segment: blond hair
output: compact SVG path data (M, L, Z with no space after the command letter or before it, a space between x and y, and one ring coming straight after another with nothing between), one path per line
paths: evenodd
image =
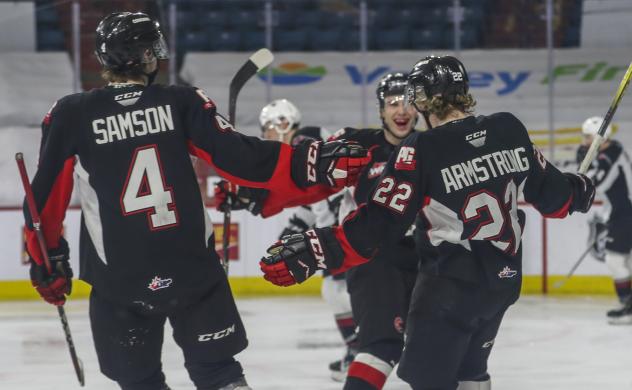
M445 119L451 111L455 109L463 112L466 114L473 114L476 102L471 94L468 93L464 95L460 94L456 95L452 99L448 100L441 96L433 96L425 105L425 109L429 114L433 114L441 120Z

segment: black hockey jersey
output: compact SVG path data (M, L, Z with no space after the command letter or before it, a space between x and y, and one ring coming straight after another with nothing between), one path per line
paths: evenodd
M56 247L73 185L73 169L76 175L82 210L80 246L80 277L98 289L100 293L120 302L176 302L184 296L205 292L223 272L214 249L213 229L203 204L190 157L194 155L213 165L219 174L237 184L270 189L267 203L274 204L279 200L307 194L292 182L290 168L294 151L290 146L239 134L216 110L215 104L200 90L191 87L125 84L97 89L61 98L44 119L39 166L32 185L46 240L51 247ZM42 260L33 231L27 231L27 246L37 262Z
M357 129L348 127L339 130L334 135L334 139L343 139L357 142L371 152L371 161L364 169L357 182L353 195L355 201L357 205L365 204L369 201L369 196L372 190L376 185L388 161L396 146L388 142L384 135L384 130L380 129ZM415 244L412 235L408 236L403 236L396 243L386 243L374 256L373 260L388 262L401 268L415 270L418 266L418 257L415 251Z
M522 274L521 257L521 240L525 216L517 209L517 199L522 192L526 201L531 203L546 217L565 217L573 197L571 183L534 148L522 123L510 113L499 113L489 116L469 117L454 121L425 132L415 133L404 140L391 156L379 180L379 184L372 191L366 204L362 206L339 228L333 230L345 253L342 269L365 261L382 246L400 240L417 215L422 215L417 229L428 235L422 271L477 283L488 283L492 288L511 287L519 288Z
M600 151L597 157L593 162L586 175L591 178L595 184L596 190L606 196L610 205L610 216L617 219L632 218L632 162L620 142L614 140L610 140L608 145L605 149ZM577 162L580 164L588 148L583 146L578 149Z

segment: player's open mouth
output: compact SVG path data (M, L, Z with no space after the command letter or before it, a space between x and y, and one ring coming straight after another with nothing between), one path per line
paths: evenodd
M410 119L406 118L398 118L393 120L398 129L402 130L406 130Z

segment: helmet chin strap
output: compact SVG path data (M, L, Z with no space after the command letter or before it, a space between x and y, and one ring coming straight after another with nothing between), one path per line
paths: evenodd
M424 119L426 123L427 129L429 130L433 128L430 121L429 115L427 111L420 111L420 112L424 118Z
M143 73L147 78L147 82L146 86L148 86L152 84L155 80L156 77L158 73L158 67L155 67L157 68L153 71L148 73L143 72Z
M279 142L284 142L284 136L290 132L293 128L294 127L294 123L293 122L288 120L288 125L286 129L284 130L279 127L280 126L274 125L273 127L279 138Z

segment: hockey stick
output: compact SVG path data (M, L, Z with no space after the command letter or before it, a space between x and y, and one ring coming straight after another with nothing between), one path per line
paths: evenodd
M604 136L607 128L610 123L630 81L632 74L632 62L631 62L622 80L600 127L591 144L589 149L580 166L578 173L585 174L596 156L600 146L605 140Z
M593 244L592 244L590 245L589 245L576 262L565 277L565 278L554 283L553 288L556 289L562 287L573 275L576 270L583 261L587 256L592 248Z
M243 64L232 79L229 86L229 121L234 127L236 116L236 107L237 97L239 93L248 80L254 76L258 72L272 62L274 58L271 52L266 48L262 48L250 56L248 60ZM231 198L229 195L226 200L227 204L224 211L223 229L222 236L222 241L223 255L222 264L226 273L228 274L229 268L229 244L230 232L231 210Z
M44 259L45 266L49 274L53 273L47 250L45 239L41 227L40 217L36 207L35 201L25 165L22 153L16 153L15 158L20 174L22 183L25 191L27 206L29 210L41 253ZM75 348L68 322L63 305L59 305L57 308L68 347L77 378L81 386L85 386L85 379L82 361L78 357Z

